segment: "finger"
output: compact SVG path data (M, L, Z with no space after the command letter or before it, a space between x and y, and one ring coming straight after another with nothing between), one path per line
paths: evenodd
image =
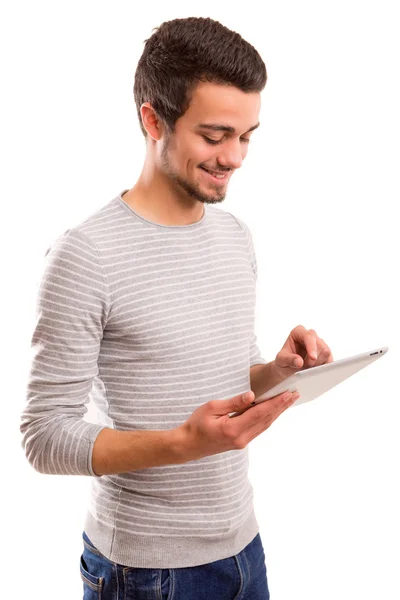
M305 334L305 345L307 353L311 360L318 360L319 350L318 343L319 339L314 329L309 329Z
M303 367L304 363L303 359L298 355L295 355L294 357L293 364L293 368L299 368Z
M276 418L274 415L278 416L290 403L290 399L292 395L285 392L270 399L250 407L241 414L236 416L233 420L237 425L240 431L246 431L261 419L272 417ZM285 400L289 394L289 403Z
M311 329L307 330L303 326L299 325L291 332L293 339L301 344L306 351L310 360L317 360L318 356L318 350L317 341L318 337L315 330Z
M324 362L321 364L325 364L333 362L333 357L331 349L329 347L321 337L320 340L322 342L323 346L323 352L322 350Z
M334 360L331 352L329 348L321 338L319 338L315 330L311 329L307 330L304 326L299 325L291 331L291 335L294 341L299 343L306 349L307 353L306 358L304 360L303 368L306 369L321 364L330 363ZM312 358L314 354L315 348L317 351L317 355L316 359ZM328 351L324 352L327 347Z
M306 355L304 359L304 368L306 369L316 365L321 349L318 344L319 337L315 334L314 330L308 330L304 332L303 345L306 351Z
M323 342L323 339L322 341L324 345L320 355L321 360L321 364L327 364L333 362L333 356L331 351L328 345Z
M320 338L318 340L318 356L317 360L313 362L311 366L317 366L328 363L333 362L333 357L330 349L324 341Z
M278 367L283 368L289 367L293 369L298 368L302 366L303 362L302 358L298 355L286 350L281 350L278 354L276 358L276 362ZM299 361L302 364L298 364Z
M298 392L297 395L293 395L289 401L282 401L276 405L275 404L276 408L266 413L260 415L257 420L253 421L252 426L245 430L245 434L247 439L247 444L271 426L272 423L285 411L293 405L296 400L299 396ZM270 401L267 401L263 404L266 404Z
M317 350L317 360L313 360L310 355L306 357L307 361L307 367L316 366L333 362L333 358L332 353L328 345L324 341L323 339L318 337L315 331L312 329L307 331L316 336Z

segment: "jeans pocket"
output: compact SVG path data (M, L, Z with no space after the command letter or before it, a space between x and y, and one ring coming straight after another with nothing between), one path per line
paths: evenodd
M80 560L80 572L81 578L83 582L84 588L84 593L83 600L101 600L102 595L102 591L104 583L104 577L98 577L91 574L88 569L88 566L85 560L84 555L86 553L82 553Z

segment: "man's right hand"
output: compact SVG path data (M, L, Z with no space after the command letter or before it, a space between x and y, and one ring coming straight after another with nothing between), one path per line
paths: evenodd
M269 428L276 419L301 396L297 392L293 394L286 392L251 407L251 404L254 400L254 394L252 390L226 400L212 400L198 407L186 421L174 430L180 439L180 446L182 450L182 460L185 462L232 450L244 449L253 439ZM230 418L230 413L245 411L241 414ZM289 401L284 399L289 396Z

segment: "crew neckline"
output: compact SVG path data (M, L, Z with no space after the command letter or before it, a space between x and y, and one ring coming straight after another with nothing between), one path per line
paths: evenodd
M120 204L127 210L132 213L140 220L144 222L152 225L158 227L166 229L180 229L195 228L201 226L205 222L207 215L207 207L204 203L204 210L201 219L193 223L185 225L166 225L154 222L144 217L135 211L132 207L127 204L122 197L129 189L125 189L118 194L117 198Z

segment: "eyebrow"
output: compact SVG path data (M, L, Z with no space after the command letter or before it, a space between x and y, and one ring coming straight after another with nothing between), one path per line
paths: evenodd
M214 131L225 131L231 133L236 133L236 131L233 127L217 124L209 124L203 123L198 125L199 128L203 128L208 129ZM244 133L248 133L256 129L260 126L260 122L257 123L257 124L252 127L246 132Z

